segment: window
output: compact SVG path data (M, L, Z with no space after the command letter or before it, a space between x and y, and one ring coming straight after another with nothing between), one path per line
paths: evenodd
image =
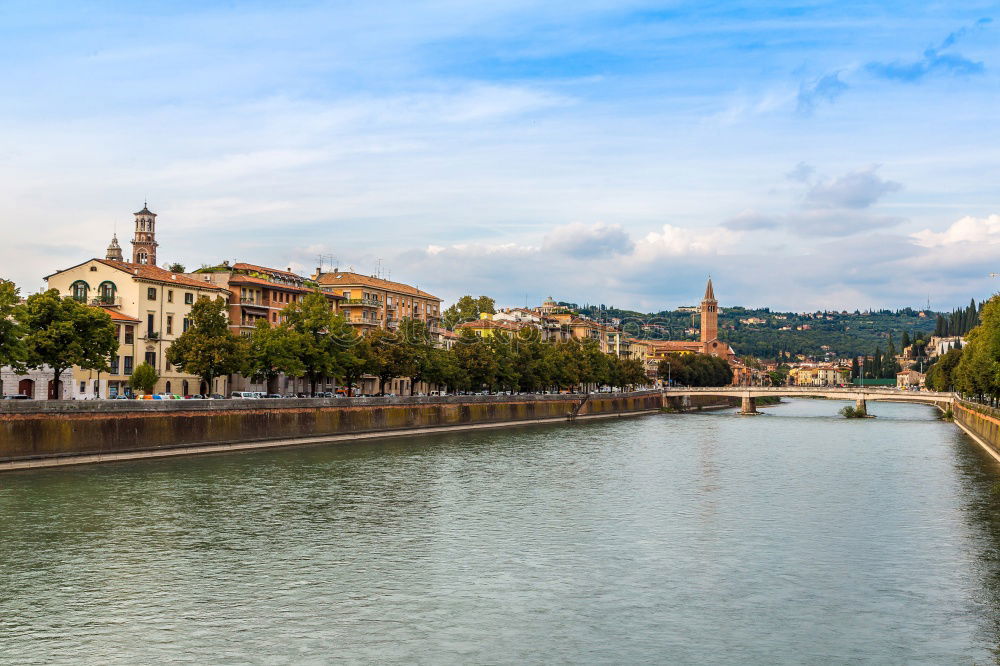
M80 381L80 387L79 392L82 394L86 392L86 382L84 381Z
M147 290L147 296L148 300L156 300L157 296L156 292L156 288L150 286Z
M101 304L111 305L115 303L116 288L113 282L105 281L99 285L98 292L98 297Z
M156 356L155 352L145 352L145 362L155 368L156 366Z
M194 300L194 294L189 292L184 294L184 303L188 305L189 305L193 304Z
M114 375L118 375L119 363L119 357L116 355L112 355L110 365L110 374Z
M130 325L125 325L124 342L126 344L134 344L134 326Z
M133 356L124 356L123 359L123 374L127 375L131 375L133 371Z
M182 332L184 332L188 330L190 326L191 321L188 317L184 317L182 323Z
M154 313L148 313L147 316L147 329L146 327L147 338L155 337L156 333L154 326Z
M166 320L166 335L172 335L173 331L173 315L167 315Z
M165 392L168 394L172 393L171 388L171 382L167 381L165 385Z
M79 302L85 302L87 298L87 293L89 289L89 285L85 282L81 280L78 280L71 285L72 298Z
M167 290L167 302L172 303L173 301L173 291L171 290Z

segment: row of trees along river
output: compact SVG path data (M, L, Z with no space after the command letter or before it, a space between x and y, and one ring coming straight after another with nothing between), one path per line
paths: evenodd
M965 346L952 349L943 355L929 368L926 383L930 389L942 391L957 391L970 398L996 406L1000 403L1000 296L996 296L984 303L979 314L979 323L967 333Z
M203 299L195 303L190 314L191 326L169 346L165 359L180 371L196 375L211 386L214 379L237 372L267 383L273 393L279 375L308 378L313 394L319 381L333 377L351 390L364 375L377 377L380 394L393 378L408 378L413 386L420 380L452 390L529 391L572 389L585 386L630 388L648 383L641 361L604 354L595 342L574 340L553 343L540 340L538 331L530 328L513 335L500 333L484 339L464 330L449 350L436 347L423 321L403 319L397 331L376 329L362 336L342 317L331 312L325 298L316 292L285 309L286 321L274 328L262 319L249 336L238 337L230 333L224 300ZM106 312L63 297L55 290L34 294L21 303L13 283L0 281L0 365L20 369L50 367L57 382L71 366L107 372L118 345L115 327ZM131 377L133 389L150 392L158 379L155 369L144 363L137 366Z

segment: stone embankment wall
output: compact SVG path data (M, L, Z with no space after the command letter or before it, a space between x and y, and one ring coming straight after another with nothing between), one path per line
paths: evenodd
M953 410L955 422L970 434L999 461L1000 459L1000 411L984 406L956 400Z
M506 396L470 396L386 398L187 401L105 401L5 402L0 405L0 461L7 461L143 451L247 442L432 428L617 415L659 410L663 405L661 393L652 391L622 394ZM718 398L707 398L691 406L707 405L721 402Z

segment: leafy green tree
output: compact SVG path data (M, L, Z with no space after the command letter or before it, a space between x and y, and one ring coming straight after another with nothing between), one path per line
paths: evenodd
M425 322L411 318L403 318L400 323L399 332L399 340L404 347L402 351L404 357L400 369L401 373L399 376L408 378L410 382L410 394L412 395L417 383L426 379L430 361L430 352L434 345Z
M471 389L475 390L496 386L497 363L489 348L482 339L467 329L463 329L451 350L457 364L468 376L468 382Z
M470 389L470 382L468 373L459 365L455 356L451 350L437 349L432 349L428 358L427 368L425 372L427 381L444 387L449 392Z
M44 292L30 295L18 312L25 336L24 366L38 368L47 365L52 368L55 389L50 397L59 398L58 388L64 371L74 366L106 372L110 370L110 357L118 350L118 342L110 316L102 309L87 306L71 298L62 298L58 290L52 289Z
M962 349L951 349L937 360L928 370L925 383L928 388L937 391L950 391L955 390L955 372L960 362L962 354Z
M189 317L192 324L169 347L166 354L167 361L182 372L199 376L208 386L208 391L212 393L214 379L236 372L241 368L243 356L245 352L244 346L239 339L229 332L226 301L221 298L211 299L202 297L192 306Z
M135 367L132 374L129 379L129 384L132 389L139 393L152 393L159 379L159 375L153 366L144 362Z
M19 292L13 282L0 279L0 366L12 366L22 369L26 351L23 339L24 331L19 319Z
M455 304L446 309L442 314L444 324L449 330L453 330L456 325L460 323L479 319L482 313L495 314L495 302L493 298L482 296L474 298L470 295L465 295L458 299Z
M185 265L175 262L168 265L168 270L175 273L182 273L186 272L185 269Z
M413 357L410 351L397 333L383 329L375 329L367 334L367 339L372 351L371 371L378 379L379 395L385 395L385 385L394 378L406 376L411 372L415 372L413 365Z
M961 392L972 396L979 400L986 400L995 405L1000 397L1000 296L995 296L982 305L979 315L980 323L967 334L967 343L960 351L960 357L952 376L955 387Z
M348 395L354 395L354 388L365 374L369 374L373 366L372 348L367 337L358 335L354 328L342 317L338 317L335 323L333 337L341 351L338 360L340 376L347 391Z
M255 327L244 345L241 372L248 377L266 382L268 393L277 393L277 379L283 373L292 377L300 377L305 371L301 358L298 344L301 338L285 326L271 327L266 319L262 318L256 322Z
M329 300L322 292L315 291L304 297L300 302L291 304L285 308L285 326L294 332L299 356L305 375L309 379L311 395L315 395L317 383L324 377L332 377L341 376L343 369L340 364L341 356L344 350L346 334L342 327L349 326L343 318L333 313Z

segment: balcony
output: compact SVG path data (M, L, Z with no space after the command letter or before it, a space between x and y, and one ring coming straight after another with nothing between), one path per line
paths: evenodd
M120 308L122 304L122 300L120 296L116 295L99 295L91 299L90 304L94 306L97 306L113 308Z
M348 298L350 299L345 299L340 302L340 306L344 306L359 305L371 307L381 307L382 302L376 299L364 298Z
M147 332L146 339L150 341L156 341L160 339L160 335L158 332L154 331L149 331L151 332Z

